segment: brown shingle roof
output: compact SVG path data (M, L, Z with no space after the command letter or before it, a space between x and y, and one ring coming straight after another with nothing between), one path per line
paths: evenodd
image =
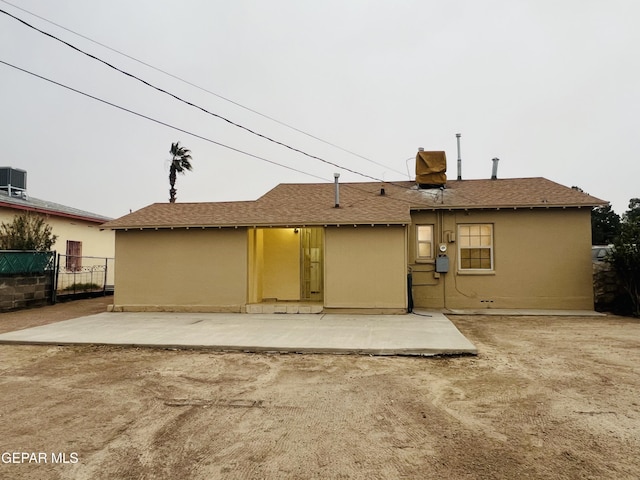
M504 208L513 207L517 208L532 207L589 207L607 204L607 202L572 188L567 187L544 178L532 178L465 180L447 182L446 189L433 200L435 190L415 191L412 195L418 206L422 203L420 199L415 199L416 194L424 197L425 202L435 207L459 209L484 208Z
M595 197L542 178L524 178L518 179L448 181L445 189L418 190L413 182L375 183L345 183L340 185L340 208L335 208L334 185L330 183L322 184L280 184L256 201L201 203L162 203L154 204L103 225L104 228L121 229L130 228L205 227L246 226L288 226L342 224L405 224L411 222L410 211L418 209L442 209L590 207L608 203ZM386 194L380 195L383 187Z

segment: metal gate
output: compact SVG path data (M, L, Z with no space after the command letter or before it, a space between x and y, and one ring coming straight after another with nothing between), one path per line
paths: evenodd
M114 259L105 257L79 256L58 254L56 268L56 279L54 289L54 303L59 299L112 294L114 287Z

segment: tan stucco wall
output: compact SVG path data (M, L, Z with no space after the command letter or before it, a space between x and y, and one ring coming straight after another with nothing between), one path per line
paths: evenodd
M406 242L405 227L397 226L362 226L356 227L345 226L341 227L326 227L325 232L325 308L384 309L395 309L399 311L406 309L407 304L406 285Z
M243 311L247 297L247 281L248 237L246 228L235 229L187 230L183 229L150 231L117 231L116 236L116 270L114 308L128 310Z
M432 308L444 308L444 278L438 279L434 278L434 271L435 267L433 261L425 261L419 262L416 258L416 226L421 224L434 226L434 255L437 254L437 248L438 244L441 240L441 234L442 230L439 220L442 214L434 212L422 212L412 214L412 223L408 229L408 256L409 268L411 272L413 284L412 292L415 307Z
M248 303L258 303L262 301L263 295L263 271L264 259L263 254L264 250L263 233L263 229L248 229L248 259L249 265L248 276L249 280L248 291Z
M287 301L300 299L300 233L295 233L293 228L263 229L263 260L262 283L262 295L264 299L274 299Z
M591 258L590 209L569 209L498 210L435 213L429 212L412 214L414 224L435 224L435 243L446 242L446 231L457 232L457 225L468 223L491 223L494 227L494 272L490 274L472 275L458 272L457 242L447 243L451 270L434 279L434 264L419 264L415 260L415 234L413 225L409 232L409 250L410 266L413 272L413 286L414 302L417 307L462 309L471 308L593 309L593 291Z
M497 210L412 213L413 224L407 227L391 226L325 227L324 232L324 307L328 310L402 311L407 308L406 265L412 269L414 303L416 307L462 309L503 308L558 309L593 309L593 299L590 238L590 209L570 209ZM258 302L264 299L297 300L300 294L300 262L299 237L290 229L241 229L131 231L117 233L115 305L131 309L242 311L247 302ZM493 225L494 269L490 274L470 274L458 271L457 254L457 225L471 223L489 223ZM440 242L447 243L451 270L436 277L433 263L415 261L415 224L430 224L434 226L434 251Z

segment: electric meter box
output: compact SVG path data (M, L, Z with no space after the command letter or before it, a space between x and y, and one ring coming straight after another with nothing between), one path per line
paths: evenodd
M439 273L447 273L449 270L449 257L445 255L441 255L437 257L436 258L435 271Z

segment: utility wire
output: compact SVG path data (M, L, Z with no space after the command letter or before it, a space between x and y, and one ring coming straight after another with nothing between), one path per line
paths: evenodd
M121 106L48 78L7 62L0 59L0 63L12 68L63 88L86 97L147 120L183 133L230 150L286 169L312 177L327 182L326 178L297 169L239 149L222 143L192 132ZM369 190L352 183L343 184L343 188L347 187L359 191L368 195L372 193ZM412 204L410 200L403 199L387 196L387 199L407 204ZM384 182L404 189L413 190L403 185L390 182Z
M50 38L55 40L84 55L105 65L114 70L140 82L183 103L224 121L232 125L259 137L293 151L351 173L380 182L384 182L384 180L378 178L340 165L336 163L306 152L269 137L233 121L223 116L210 111L157 86L133 74L123 70L94 55L84 51L76 46L34 26L23 20L9 13L4 10L0 9L0 12L12 18L26 26Z
M66 89L118 109L142 118L197 138L222 147L274 165L325 181L325 178L309 173L293 167L287 166L260 156L241 150L203 136L178 127L174 125L156 119L124 107L79 90L22 68L2 60L0 60L0 63Z
M365 160L369 162L397 173L404 175L404 173L364 156L304 131L284 122L246 106L182 78L109 46L52 21L48 19L11 3L5 0L0 0L4 3L35 17L82 38L143 65L154 70L223 100L243 109L267 119L325 144Z
M407 190L413 189L402 184L383 180L351 169L310 154L260 134L199 106L187 101L148 82L134 75L124 71L95 56L84 51L73 45L31 25L25 21L1 9L0 13L3 13L31 28L101 63L152 88L168 95L184 103L258 136L314 159L341 169L375 181L395 186ZM269 163L319 179L325 181L326 179L292 167L287 166L254 154L240 150L169 124L93 96L65 85L20 68L0 60L0 62L7 65L85 96L138 116L206 141ZM389 196L390 200L399 201L403 203L412 203L409 201ZM362 188L350 185L353 189L365 192ZM437 193L429 195L437 199Z

